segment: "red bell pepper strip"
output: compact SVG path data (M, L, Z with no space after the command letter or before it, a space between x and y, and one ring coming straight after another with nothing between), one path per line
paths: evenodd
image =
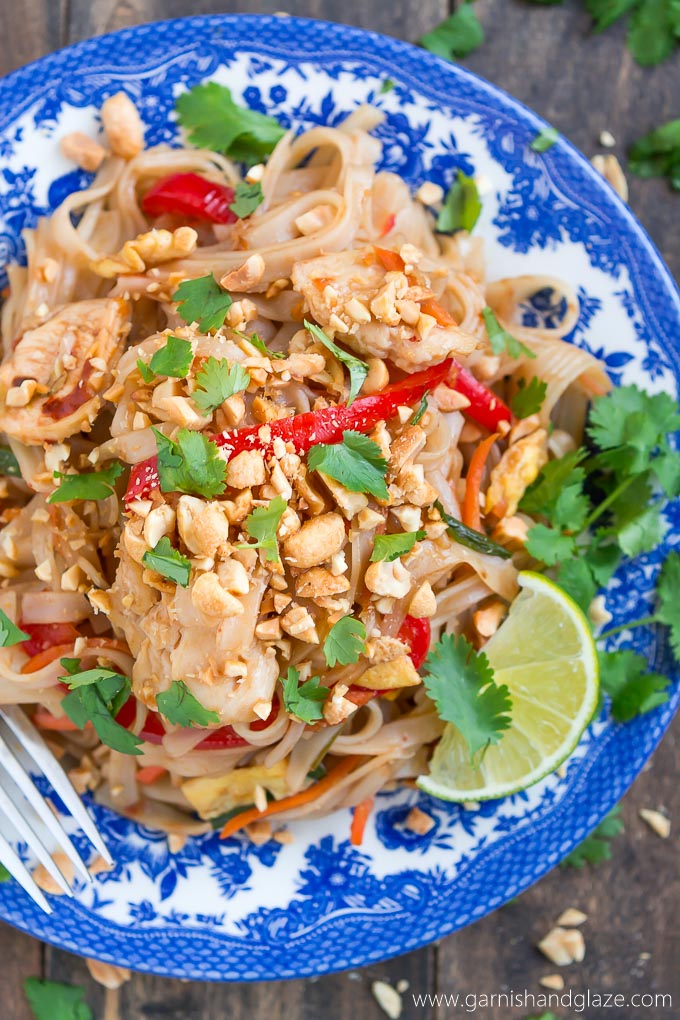
M470 401L470 405L462 410L464 414L492 432L497 431L500 423L505 422L512 423L512 414L510 408L492 391L454 360L451 375L445 381L447 386L454 389Z
M395 415L399 406L411 405L444 380L452 365L450 359L437 366L410 376L395 384L388 386L380 393L355 400L351 406L340 405L292 416L267 423L217 434L211 438L226 454L227 461L243 450L260 450L265 455L271 453L274 440L278 438L293 444L296 453L302 457L313 445L340 443L344 431L351 430L367 433L381 420L389 420ZM127 503L143 498L160 484L157 466L157 458L153 457L140 463L133 468L125 497Z
M72 623L55 623L41 624L20 622L19 628L29 635L29 640L24 641L21 646L30 657L55 646L73 643L79 636L79 632Z
M236 222L238 218L230 207L234 200L235 194L234 189L208 180L195 173L188 172L173 174L157 182L144 196L141 203L143 211L149 216L154 218L167 213L179 215L220 224L227 224Z
M409 655L414 667L418 670L423 664L429 651L431 638L431 628L428 618L416 618L407 614L397 634L398 639L410 647Z
M222 750L248 746L248 741L242 737L230 726L224 726L216 730L208 732L196 747L195 750ZM142 740L157 745L161 743L166 731L158 713L149 711L139 734ZM129 728L134 720L136 712L135 698L131 697L122 707L116 717L116 722L125 728ZM278 703L274 702L269 718L262 720L257 720L250 724L250 728L256 732L269 726L278 711Z

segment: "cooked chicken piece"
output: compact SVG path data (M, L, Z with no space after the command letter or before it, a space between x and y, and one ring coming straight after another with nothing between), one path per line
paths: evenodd
M195 581L187 588L169 586L170 590L158 592L142 581L143 567L133 560L122 542L118 552L119 562L114 583L109 592L111 603L110 619L115 629L124 636L135 659L132 675L133 691L148 707L155 708L155 696L174 680L183 680L200 703L219 714L221 724L253 721L258 718L258 707L271 702L279 672L274 651L255 637L254 630L266 584L264 573L258 572L251 576L247 594L241 596L227 595L241 606L239 615L212 616L203 612L193 596ZM224 595L228 588L244 587L225 575ZM202 574L198 576L215 578L215 574Z
M105 298L82 301L65 306L43 324L23 334L10 357L0 368L0 430L28 445L41 445L46 441L60 441L82 430L88 431L102 404L101 393L110 385L112 369L118 361L130 324L130 306L125 300Z
M519 503L526 489L535 479L548 458L547 445L547 430L537 428L533 433L524 437L509 447L491 473L489 486L486 495L486 512L492 514L497 518L510 517L515 514Z
M428 287L399 271L388 271L375 259L373 247L326 255L295 264L292 274L293 287L304 296L312 315L321 326L335 330L346 344L361 354L391 360L399 367L407 371L439 362L450 354L467 355L477 346L477 339L456 326L439 326L431 316L420 314L420 302L432 296Z

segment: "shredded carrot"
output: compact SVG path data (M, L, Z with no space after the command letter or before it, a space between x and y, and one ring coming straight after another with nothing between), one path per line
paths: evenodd
M365 828L372 809L374 804L374 797L369 797L357 805L354 809L350 830L350 841L353 846L358 846L362 845Z
M149 765L143 767L138 770L135 777L138 782L144 785L149 785L155 782L167 771L165 767L159 766Z
M57 717L45 709L40 708L34 714L32 718L33 723L40 729L52 731L62 731L66 732L79 731L79 727L66 716L61 717Z
M376 246L374 246L374 250L378 259L383 267L387 271L403 271L404 267L404 262L400 255L396 252Z
M22 675L36 672L53 662L55 659L67 656L73 651L73 642L57 645L37 653L26 661L21 669ZM86 638L87 649L98 648L108 648L123 651L128 651L127 645L120 640L108 638Z
M462 512L462 522L468 527L481 532L481 520L479 502L481 483L488 455L493 445L498 438L498 433L493 433L477 446L472 456L466 478L465 494Z
M345 758L332 768L325 777L306 789L290 796L269 803L265 811L260 811L255 807L246 810L228 820L221 832L221 838L227 838L253 822L261 820L272 815L303 806L313 801L330 789L352 771L357 765L361 759L357 754Z
M431 316L436 320L439 325L445 327L458 325L456 320L435 298L429 298L421 303L420 307L422 312Z

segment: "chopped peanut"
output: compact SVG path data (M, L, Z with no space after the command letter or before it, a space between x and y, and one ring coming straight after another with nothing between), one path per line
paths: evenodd
M244 450L231 459L228 464L227 481L230 487L243 489L262 484L266 481L266 470L262 453L255 450Z
M136 107L125 93L120 91L105 101L101 109L102 123L112 149L113 153L126 159L130 159L137 155L144 147L144 130L142 122Z
M422 583L413 595L410 602L408 611L411 616L418 619L431 617L435 615L437 607L436 598L430 584L427 581Z
M435 820L428 814L416 806L413 806L409 812L404 823L405 828L419 835L426 835L436 824Z
M283 545L284 559L289 565L304 569L318 565L328 560L344 546L346 540L345 527L342 517L336 513L327 513L306 521L297 533L286 538Z
M567 966L575 962L581 962L585 955L585 943L582 933L577 929L563 928L556 925L538 944L538 948L550 961L559 966Z
M263 277L265 269L265 263L263 257L258 253L254 253L237 269L231 271L223 276L220 281L220 286L230 293L246 293L255 290Z
M106 149L93 139L81 132L72 132L62 138L60 144L62 154L84 170L91 172L97 171L106 156Z
M496 632L507 612L507 605L498 599L492 599L479 609L474 612L473 617L473 622L479 636L483 638L489 638Z
M377 595L404 598L408 593L411 586L411 575L401 561L398 559L391 562L383 560L372 563L368 566L365 575L365 582L367 589Z
M232 617L244 614L244 607L241 601L225 590L215 572L206 572L197 578L191 590L191 599L195 607L206 615L213 617Z

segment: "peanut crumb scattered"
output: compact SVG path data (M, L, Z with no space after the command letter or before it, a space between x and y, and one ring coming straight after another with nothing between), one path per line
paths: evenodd
M557 918L556 925L564 927L577 927L584 923L589 916L578 909L569 907Z
M392 1020L398 1020L402 1012L402 1001L401 996L397 990L392 986L385 982L379 981L374 981L371 986L373 995L376 1001L385 1014Z
M671 829L671 823L669 818L660 811L643 808L639 810L639 815L651 830L657 834L660 838L665 839L669 837Z
M539 978L539 984L551 990L562 991L565 985L564 978L559 974L548 974L550 975L545 975Z
M537 948L552 962L558 966L567 966L573 963L583 961L585 954L585 941L581 932L577 929L564 928L556 926L537 944Z
M131 979L131 971L127 968L117 966L90 958L86 958L86 963L91 976L98 983L111 990L116 989L126 982Z
M419 835L425 835L435 826L435 821L431 816L414 805L409 812L405 820L405 828Z

